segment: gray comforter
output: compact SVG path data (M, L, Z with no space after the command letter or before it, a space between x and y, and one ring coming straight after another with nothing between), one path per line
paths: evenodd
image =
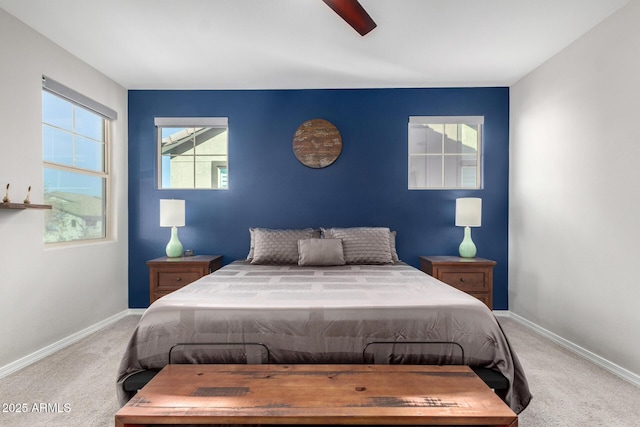
M463 364L497 370L509 380L510 386L505 400L517 414L524 409L531 398L522 368L492 312L480 301L441 282L406 264L380 265L352 265L335 267L261 266L237 261L153 303L142 317L131 338L122 360L118 376L118 396L123 405L130 397L121 387L126 377L143 370L158 370L167 364L170 348L178 343L262 343L269 349L269 363L414 363ZM178 363L236 363L265 361L265 352L259 347L241 346L241 352L231 346L215 349L205 346L182 346L172 350L172 358ZM442 344L422 345L401 343L416 342L456 342L463 348L464 360L458 346ZM396 344L376 344L366 347L371 341Z

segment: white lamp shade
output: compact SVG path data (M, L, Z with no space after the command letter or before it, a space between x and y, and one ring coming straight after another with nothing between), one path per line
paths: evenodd
M461 226L477 227L481 226L482 208L482 199L478 198L460 198L456 200L456 211L455 226Z
M174 226L179 227L185 226L185 200L165 199L160 199L160 227L172 227Z

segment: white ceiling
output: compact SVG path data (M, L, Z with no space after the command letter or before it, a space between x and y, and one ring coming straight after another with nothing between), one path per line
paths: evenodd
M128 89L240 89L510 86L631 0L359 0L379 26L363 38L320 0L0 0L0 7Z

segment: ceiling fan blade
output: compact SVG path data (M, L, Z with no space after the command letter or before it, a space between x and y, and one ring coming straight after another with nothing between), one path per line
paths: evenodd
M377 25L360 4L357 0L322 0L361 35L364 36L376 27Z

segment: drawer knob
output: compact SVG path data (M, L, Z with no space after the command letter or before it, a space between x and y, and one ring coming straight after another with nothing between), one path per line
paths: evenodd
M178 282L182 281L182 278L181 277L177 277L176 280Z
M460 282L465 282L464 278L460 278Z

